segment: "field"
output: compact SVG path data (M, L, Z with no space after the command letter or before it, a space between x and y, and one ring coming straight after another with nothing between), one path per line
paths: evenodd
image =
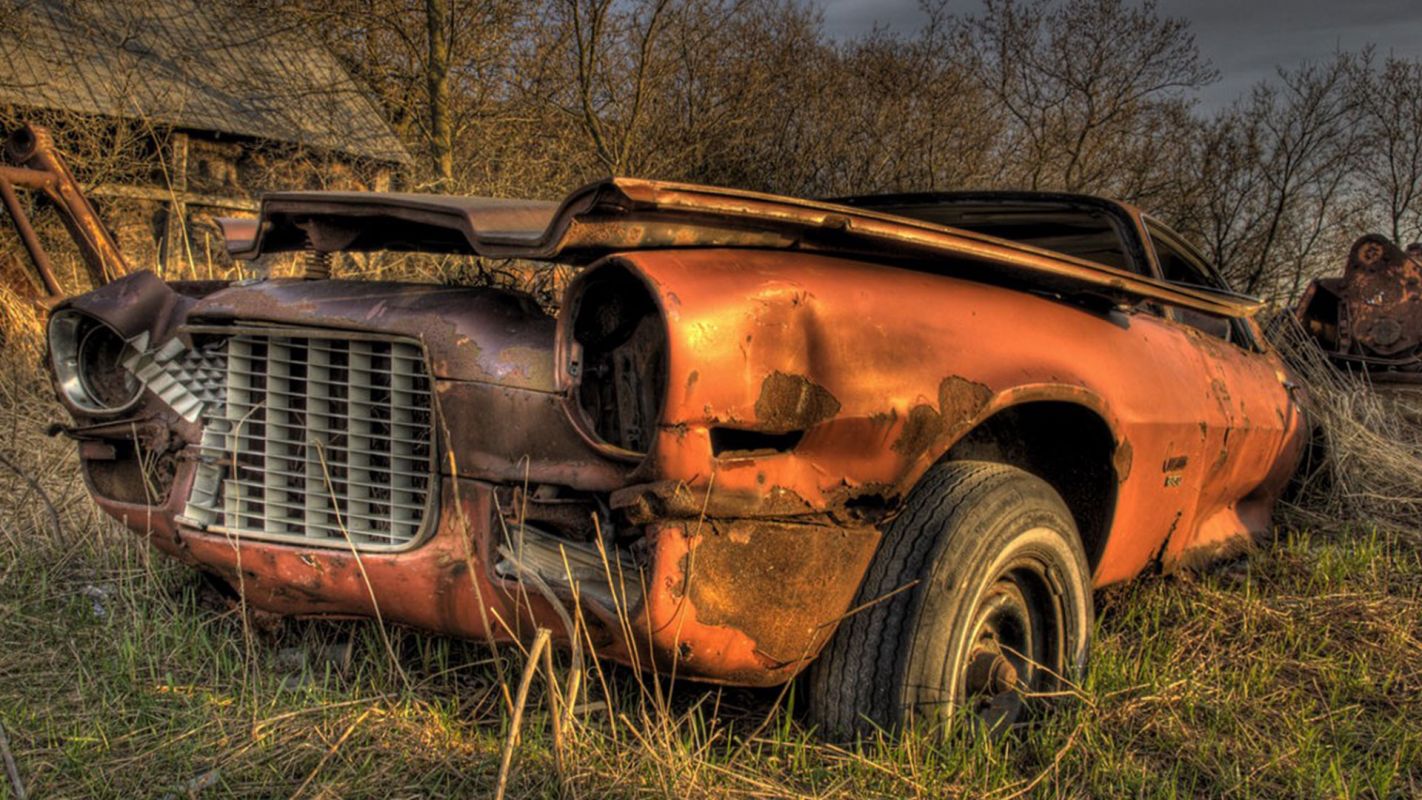
M604 664L590 672L572 723L555 731L544 680L533 681L509 772L508 797L533 797L1422 797L1422 550L1415 536L1359 521L1308 530L1285 524L1250 557L1195 574L1154 577L1098 594L1099 621L1090 675L1051 715L997 739L968 735L941 744L918 735L842 748L820 742L796 714L796 690L752 692L661 682ZM47 393L32 341L11 341L0 355L0 716L18 777L31 797L480 797L494 794L525 654L362 622L313 622L261 625L214 596L193 573L151 555L138 539L98 513L87 498L70 442L43 433L65 414ZM560 653L554 672L568 685L568 659ZM14 797L13 779L3 779L0 797Z

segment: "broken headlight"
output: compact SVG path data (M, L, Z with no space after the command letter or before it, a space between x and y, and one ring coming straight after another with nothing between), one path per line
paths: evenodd
M58 386L65 399L76 408L93 413L113 413L125 410L136 401L142 389L140 382L122 363L129 345L116 331L95 317L72 310L61 310L51 318L48 328L48 343L52 366Z

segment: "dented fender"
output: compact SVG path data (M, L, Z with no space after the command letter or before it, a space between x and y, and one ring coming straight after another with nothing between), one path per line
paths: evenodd
M746 250L677 250L623 254L607 261L633 270L655 292L668 330L666 403L652 448L632 477L649 479L619 491L614 501L636 519L729 515L765 517L824 514L840 519L869 518L858 511L892 507L968 433L1004 410L1050 403L1072 404L1090 411L1111 434L1110 468L1118 498L1094 572L1099 585L1130 578L1154 563L1183 563L1194 549L1218 549L1222 540L1247 542L1262 529L1256 507L1270 507L1283 487L1276 468L1297 448L1299 416L1283 386L1282 365L1273 353L1251 353L1142 308L1103 311L990 285L827 256ZM1224 452L1232 469L1211 469ZM731 449L726 442L764 446ZM1168 474L1159 465L1184 464Z

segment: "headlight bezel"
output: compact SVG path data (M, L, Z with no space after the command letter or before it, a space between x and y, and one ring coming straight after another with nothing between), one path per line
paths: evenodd
M139 402L143 393L143 384L122 365L121 358L130 345L114 328L95 316L73 309L62 309L51 315L47 330L47 341L51 368L59 394L63 401L76 410L88 415L115 415L129 410Z

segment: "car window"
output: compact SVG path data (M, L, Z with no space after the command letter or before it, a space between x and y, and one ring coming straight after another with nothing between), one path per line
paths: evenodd
M1212 273L1182 251L1156 229L1152 228L1151 237L1164 279L1169 282L1229 291L1228 287L1214 277Z
M1126 247L1121 222L1105 210L1055 202L982 202L944 201L895 203L873 198L854 199L853 204L878 211L978 233L1068 255L1118 269L1140 272Z
M929 221L1065 254L1120 269L1131 270L1131 265L1122 245L1122 239L1108 215L1094 210L1056 214L1033 210L1026 213L1014 213L995 209L969 213L962 209L947 209L936 214L920 213L920 217L930 217Z
M1235 294L1221 277L1211 269L1175 235L1157 224L1147 221L1147 231L1164 279L1168 282L1230 294ZM1248 347L1254 347L1253 338L1244 323L1230 318L1218 316L1183 307L1171 307L1172 316L1180 322L1210 335Z

